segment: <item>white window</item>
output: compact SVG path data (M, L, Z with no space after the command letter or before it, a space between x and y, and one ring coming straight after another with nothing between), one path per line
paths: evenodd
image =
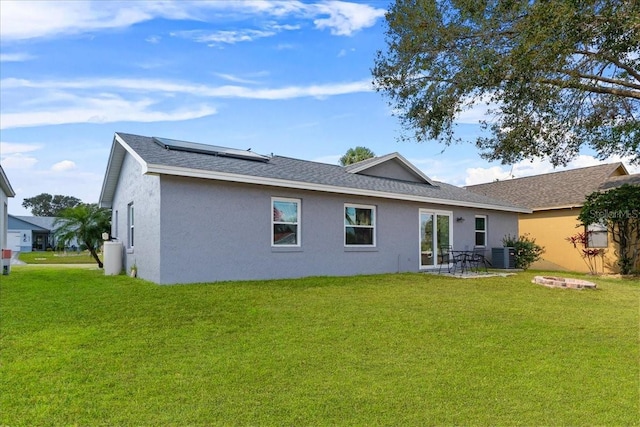
M133 249L134 245L134 206L133 202L128 205L128 213L127 217L128 221L128 247Z
M607 226L600 224L592 224L587 227L588 248L608 248L608 235Z
M299 199L277 198L272 198L272 246L285 246L300 247L300 234L301 202Z
M376 219L375 206L355 205L351 205L345 204L344 209L345 241L345 246L375 246L375 223Z
M475 247L486 247L487 243L487 216L483 215L475 215Z

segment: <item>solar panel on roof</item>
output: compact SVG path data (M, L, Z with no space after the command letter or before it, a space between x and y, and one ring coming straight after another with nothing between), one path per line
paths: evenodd
M243 150L226 147L217 146L199 143L184 141L158 137L153 137L154 142L166 149L172 150L206 154L217 156L236 158L240 159L260 161L265 162L269 160L269 157L252 152L248 150Z

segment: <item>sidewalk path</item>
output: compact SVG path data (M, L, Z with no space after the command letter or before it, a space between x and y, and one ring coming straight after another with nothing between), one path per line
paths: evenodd
M13 251L12 253L11 262L10 260L11 265L26 265L26 263L20 260L19 261L19 256L20 252Z
M68 264L63 263L57 264L28 264L20 260L19 257L20 252L12 251L11 265L14 266L41 267L71 268L98 269L97 263Z

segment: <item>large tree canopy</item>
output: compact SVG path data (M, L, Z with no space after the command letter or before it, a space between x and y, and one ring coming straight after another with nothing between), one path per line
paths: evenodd
M448 145L459 140L454 131L456 117L464 110L480 103L488 104L489 112L481 123L486 132L475 141L483 157L508 163L535 157L549 158L554 165L566 163L578 154L581 147L590 147L601 159L612 155L631 156L634 162L640 162L640 2L636 0L552 0L397 0L387 14L387 51L378 53L373 73L375 86L389 97L405 128L413 130L413 137L419 141L435 139Z
M56 195L52 195L47 193L43 193L33 197L24 199L22 205L23 207L31 210L32 215L37 216L58 216L59 213L65 209L74 207L81 204L81 200L72 196Z

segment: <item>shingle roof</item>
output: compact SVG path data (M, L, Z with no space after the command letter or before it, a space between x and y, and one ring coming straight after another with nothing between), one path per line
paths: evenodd
M55 229L53 225L57 217L41 216L14 216L14 217L26 222L37 226L44 229L51 230Z
M474 206L509 211L527 212L527 210L507 202L471 192L459 187L439 182L434 185L396 180L351 173L340 166L302 160L281 156L274 156L265 162L246 160L191 152L167 150L155 143L153 138L117 132L114 144L119 144L118 138L136 154L145 165L146 170L156 173L168 173L193 175L186 171L201 171L209 176L224 176L232 180L236 177L251 177L263 184L266 180L285 187L288 183L295 184L290 188L306 188L299 184L308 184L310 189L315 189L339 192L346 190L352 191L356 190L368 195L377 195L407 200L414 199L430 199L445 204L463 206ZM116 151L113 148L100 200L102 205L107 205L111 202L110 193L116 188L109 182L115 182L113 169L118 168ZM246 179L240 182L253 182Z
M468 190L491 197L499 198L515 204L537 210L582 206L587 195L596 191L610 179L619 174L628 175L623 163L614 163L557 172L482 184L467 186Z
M634 174L630 175L615 176L611 177L599 187L602 190L606 190L619 187L625 184L640 186L640 174Z

